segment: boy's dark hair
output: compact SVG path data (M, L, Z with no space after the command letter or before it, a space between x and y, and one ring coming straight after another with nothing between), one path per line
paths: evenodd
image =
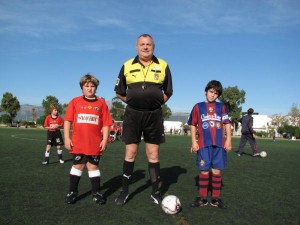
M220 97L222 95L223 89L222 85L219 81L215 80L211 80L211 82L210 80L206 86L205 91L206 93L209 89L213 89L218 93L218 97Z
M254 113L254 109L253 108L249 108L247 111L248 115L252 115Z

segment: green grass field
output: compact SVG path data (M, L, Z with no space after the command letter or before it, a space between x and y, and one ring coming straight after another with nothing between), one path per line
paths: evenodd
M120 142L110 143L108 149L104 154L100 163L102 179L102 190L107 198L107 204L100 206L93 203L90 193L90 184L86 171L84 172L79 185L80 198L73 206L65 203L64 198L68 191L69 173L72 164L70 155L65 149L64 154L65 164L58 164L56 149L52 148L50 165L44 166L41 163L44 157L46 131L34 129L0 128L0 225L32 225L37 224L50 225L67 225L126 224L130 225L141 224L183 224L187 225L198 224L210 225L214 224L239 225L300 224L300 180L300 141L279 140L275 143L268 139L258 139L259 149L267 151L267 158L255 158L246 154L239 158L235 154L239 140L238 138L233 138L233 150L228 155L229 160L227 169L223 173L223 180L222 199L228 205L228 209L224 210L209 206L200 208L190 208L189 204L197 194L197 189L195 179L199 174L195 166L195 155L190 153L190 137L182 136L167 136L167 142L161 146L160 158L161 162L161 175L164 182L164 188L165 194L173 194L179 197L184 208L178 215L166 215L159 206L152 203L150 199L151 188L148 175L146 158L142 144L136 161L132 184L130 188L131 195L127 204L121 207L115 205L114 200L120 190L122 165L124 157L124 145ZM248 144L245 149L245 153L252 153Z

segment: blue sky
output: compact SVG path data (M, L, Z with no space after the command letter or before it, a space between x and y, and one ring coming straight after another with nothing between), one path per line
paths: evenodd
M94 0L9 0L0 0L0 95L6 92L10 92L19 99L21 104L41 105L43 99L50 94L57 97L61 103L68 103L72 98L81 94L79 80L85 73L92 73L101 81L97 94L110 101L115 96L114 87L120 69L124 61L136 55L135 46L137 37L144 32L152 35L156 44L155 55L166 60L169 64L173 76L174 94L167 104L174 112L190 112L194 104L205 99L204 88L208 81L214 79L221 81L224 88L236 86L246 92L246 101L242 106L244 111L251 107L258 113L268 115L279 114L286 115L295 103L299 108L300 60L300 0L292 0L158 0L149 1L125 0L98 1Z

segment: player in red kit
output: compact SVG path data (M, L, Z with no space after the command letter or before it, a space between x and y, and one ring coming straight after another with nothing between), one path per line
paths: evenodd
M212 198L210 202L211 205L220 208L226 208L226 206L220 198L222 181L221 172L227 166L227 152L232 149L231 138L231 124L227 110L224 104L216 101L216 100L222 93L223 89L221 83L215 80L211 80L207 85L205 89L206 101L198 103L194 106L190 115L188 123L191 127L191 134L192 144L191 151L197 154L197 166L200 171L199 178L199 184L198 195L191 204L192 207L204 206L208 204L207 196L210 176L209 174L211 170L212 176L211 178L212 182ZM226 133L226 137L225 139L224 126ZM197 130L198 132L198 140L197 137Z
M50 107L51 114L46 117L44 123L44 128L48 130L47 133L47 142L45 154L45 160L41 163L44 165L48 165L49 163L50 154L50 150L52 146L56 146L57 148L57 152L60 164L64 163L64 161L62 158L62 151L61 146L64 144L61 132L60 130L63 126L63 120L58 114L58 106L54 104L51 104Z
M73 156L73 165L70 172L70 180L69 193L67 194L66 201L68 204L72 204L76 202L78 193L78 185L85 166L87 168L92 188L93 200L98 204L105 204L105 198L100 191L100 173L99 164L102 153L106 148L109 135L109 129L112 124L112 119L107 105L104 99L100 98L95 95L99 82L94 76L87 74L82 77L80 81L80 86L83 92L83 96L76 97L71 100L68 106L65 116L64 128L65 146ZM72 127L72 139L71 136L71 125Z
M108 143L109 142L114 142L117 138L117 126L114 121L115 120L112 120L113 124L114 125L110 126L110 135Z

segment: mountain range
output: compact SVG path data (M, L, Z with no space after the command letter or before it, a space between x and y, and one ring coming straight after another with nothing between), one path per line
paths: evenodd
M43 115L44 115L44 108L41 106L37 106L28 104L24 104L20 106L20 109L15 119L15 120L28 121L32 121L33 119L33 109L35 109L36 117L36 119ZM189 113L174 112L167 120L168 121L180 121L185 123L187 120L189 116ZM107 102L109 108L112 106L111 102ZM0 114L1 115L4 112L0 113Z
M36 118L38 118L43 115L44 115L44 108L41 106L37 106L26 104L22 105L20 105L20 109L15 119L17 120L26 121L32 121L33 119L33 109L35 109Z

